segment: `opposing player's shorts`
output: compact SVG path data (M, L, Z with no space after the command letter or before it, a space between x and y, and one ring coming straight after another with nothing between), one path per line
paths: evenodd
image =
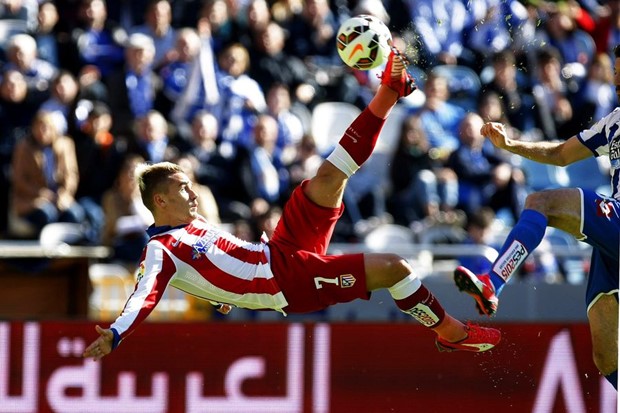
M308 181L304 182L296 188L285 206L282 216L269 242L272 271L289 304L283 311L290 313L301 313L319 311L333 304L348 302L358 298L369 299L370 295L366 288L364 261L364 254L334 255L325 255L337 221L342 215L344 208L328 208L317 205L307 198L302 189Z
M620 201L613 198L605 197L590 190L582 189L582 210L581 231L586 237L583 241L591 245L593 250L586 292L586 305L588 310L602 294L615 294L617 299L619 284L620 215Z

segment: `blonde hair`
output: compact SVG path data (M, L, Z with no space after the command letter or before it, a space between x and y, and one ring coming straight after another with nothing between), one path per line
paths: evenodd
M180 166L170 162L160 162L153 164L142 163L135 166L134 174L141 196L143 204L153 213L154 213L155 206L153 200L154 194L164 190L165 184L169 177L177 173L184 173Z

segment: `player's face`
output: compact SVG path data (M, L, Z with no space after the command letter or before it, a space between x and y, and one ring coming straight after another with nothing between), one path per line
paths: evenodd
M174 226L187 223L191 221L198 216L197 208L198 204L197 194L192 190L192 183L185 173L176 173L169 178L168 191L161 196L165 202L164 207L170 220L169 225Z

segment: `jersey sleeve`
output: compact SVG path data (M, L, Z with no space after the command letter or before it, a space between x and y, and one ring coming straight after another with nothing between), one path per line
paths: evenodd
M620 119L620 112L619 108L617 108L606 116L600 119L589 128L584 130L577 135L577 137L587 148L591 150L596 157L609 154L609 148L610 140L615 134L618 127L618 123Z
M138 273L137 283L134 291L126 303L121 314L110 327L115 334L114 345L114 349L125 338L133 332L138 326L153 310L162 297L165 290L175 272L175 267L173 262L165 252L160 243L152 240L145 249Z

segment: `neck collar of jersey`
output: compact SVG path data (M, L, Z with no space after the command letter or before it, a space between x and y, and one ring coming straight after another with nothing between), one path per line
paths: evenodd
M174 227L169 225L156 226L153 224L149 227L148 227L146 231L149 236L152 237L159 234L169 231L173 229L182 228L188 225L189 224L182 224Z

